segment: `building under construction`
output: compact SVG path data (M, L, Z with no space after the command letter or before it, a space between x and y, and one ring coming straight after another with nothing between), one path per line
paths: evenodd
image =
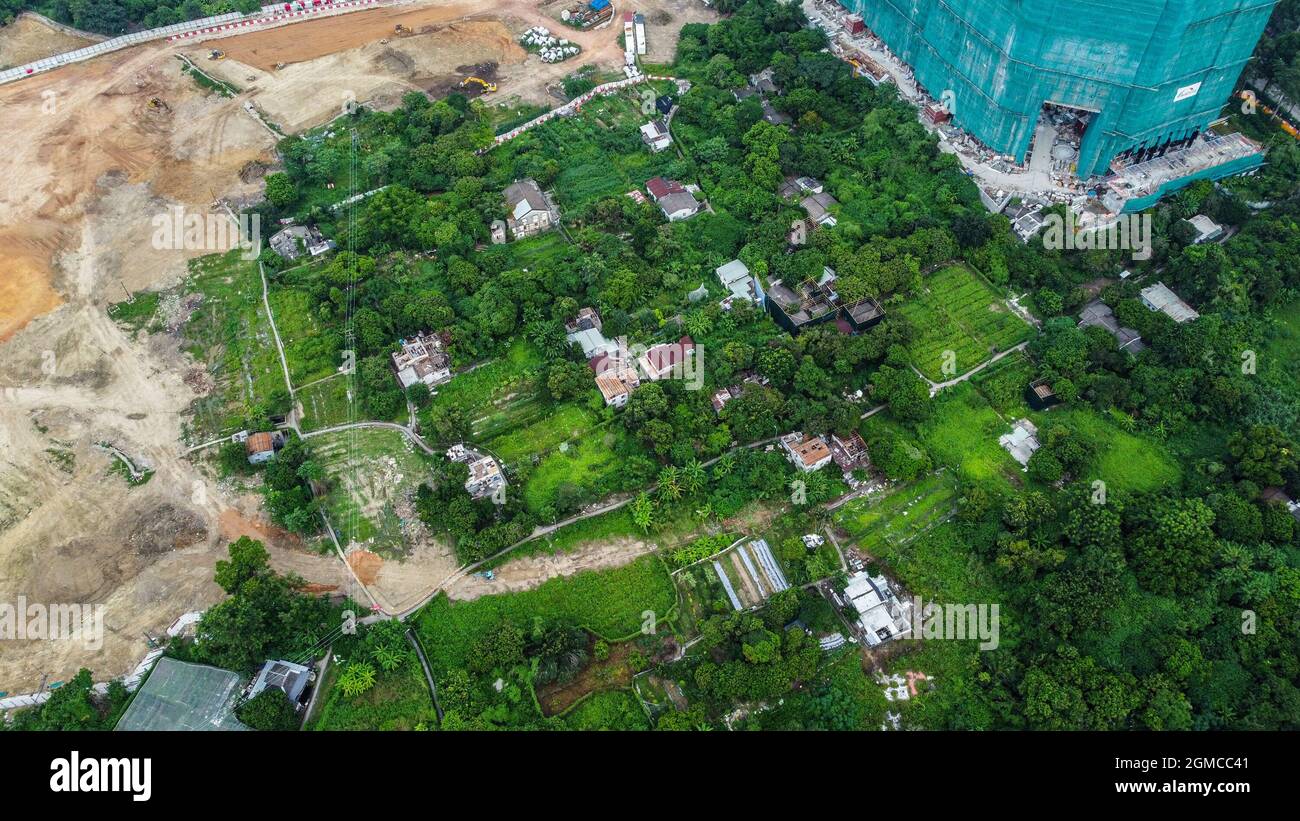
M1258 40L1277 0L854 0L840 0L901 60L912 67L916 80L951 111L953 122L994 150L1025 163L1046 110L1059 126L1062 109L1072 113L1071 125L1080 132L1074 173L1083 178L1110 173L1113 162L1128 167L1193 145L1218 118ZM1213 177L1247 170L1237 162Z

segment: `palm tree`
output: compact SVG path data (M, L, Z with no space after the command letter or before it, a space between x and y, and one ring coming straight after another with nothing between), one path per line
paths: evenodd
M689 493L694 494L699 493L705 486L707 479L707 475L701 463L695 459L691 459L684 467L682 471L682 476L685 488Z
M661 470L658 480L659 488L668 499L675 500L681 497L682 491L680 483L681 476L681 472L679 468L670 465Z

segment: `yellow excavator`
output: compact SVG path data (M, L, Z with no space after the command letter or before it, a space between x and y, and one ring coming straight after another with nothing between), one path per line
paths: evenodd
M211 60L220 60L224 59L226 55L225 55L224 51L214 49L209 52L208 59Z
M495 92L499 89L496 84L485 80L476 76L469 76L461 81L460 86L463 88L471 84L477 84L481 86L486 94Z
M395 27L394 34L398 36L407 35L412 33L410 29L406 27L402 24L397 24Z

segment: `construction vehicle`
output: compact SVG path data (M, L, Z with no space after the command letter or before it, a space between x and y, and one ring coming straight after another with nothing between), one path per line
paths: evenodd
M412 33L410 29L399 23L395 25L394 34L397 35L407 35Z
M225 53L221 50L214 49L209 52L208 59L211 60L220 60L225 59Z
M496 84L485 80L476 76L469 76L461 81L460 86L463 88L471 84L477 84L481 86L486 94L495 92L499 89Z

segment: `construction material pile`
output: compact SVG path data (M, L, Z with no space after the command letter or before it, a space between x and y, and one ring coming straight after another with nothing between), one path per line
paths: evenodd
M543 26L537 26L527 29L520 38L520 43L528 50L538 53L544 63L556 63L561 62L579 54L581 50L579 46L566 39L552 35L549 29Z

